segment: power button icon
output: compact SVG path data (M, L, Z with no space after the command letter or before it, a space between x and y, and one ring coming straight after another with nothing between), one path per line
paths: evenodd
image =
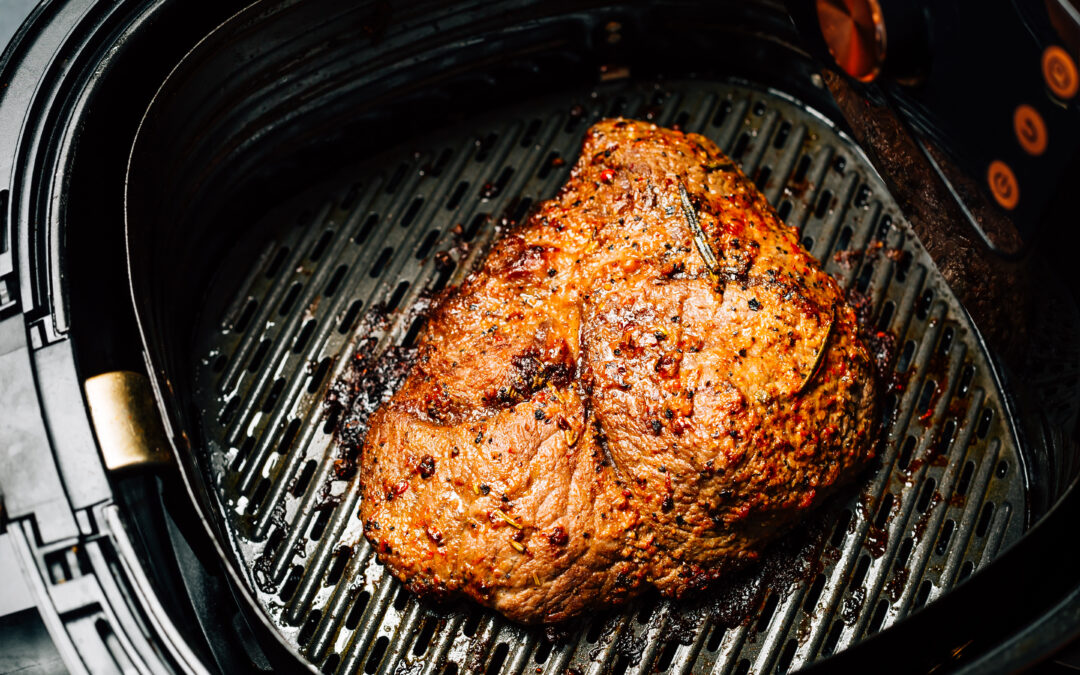
M996 201L1007 210L1015 209L1019 201L1019 187L1015 175L1010 167L1000 160L994 160L989 166L987 176L988 185Z
M1080 76L1076 64L1067 52L1059 46L1051 45L1044 50L1041 63L1044 80L1052 93L1059 98L1067 100L1075 96L1080 88Z

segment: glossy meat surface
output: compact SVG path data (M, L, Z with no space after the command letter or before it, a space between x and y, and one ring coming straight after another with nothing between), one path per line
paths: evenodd
M670 597L699 589L760 554L764 546L855 475L874 453L875 387L870 356L857 337L855 316L837 285L806 252L748 179L706 138L628 120L605 120L591 127L570 178L559 194L495 243L483 265L439 302L420 337L417 360L399 391L372 416L362 452L361 518L380 559L415 592L439 595L465 594L519 622L555 622L604 604L615 604L654 586ZM695 245L693 220L705 237L707 252Z

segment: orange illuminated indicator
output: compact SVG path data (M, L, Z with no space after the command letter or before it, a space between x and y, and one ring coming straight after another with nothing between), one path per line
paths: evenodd
M988 184L995 199L1002 207L1008 210L1014 209L1019 201L1019 187L1015 175L1009 166L1000 160L996 160L990 163L987 176Z
M1074 61L1064 49L1055 45L1046 48L1042 56L1042 70L1045 82L1053 94L1062 99L1070 99L1075 96L1080 88L1080 74Z
M1046 149L1048 141L1048 134L1044 120L1037 110L1029 105L1023 104L1014 109L1014 130L1021 147L1030 155L1041 155Z
M843 70L856 79L866 82L872 81L880 72L885 58L886 46L885 26L881 9L877 0L816 0L817 15L824 39L832 55Z

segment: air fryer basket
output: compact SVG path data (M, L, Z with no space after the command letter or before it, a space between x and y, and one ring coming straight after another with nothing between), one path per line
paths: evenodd
M811 63L785 43L783 12L767 3L583 6L564 14L532 3L507 3L504 13L460 3L419 5L394 12L379 4L277 2L255 5L232 19L191 53L159 93L141 128L129 170L128 232L131 281L141 328L173 434L187 441L179 458L202 509L245 586L281 638L323 672L455 672L465 670L744 672L785 670L820 660L892 625L982 568L1030 525L1028 446L987 348L865 157L839 126ZM618 113L707 134L737 161L858 304L888 377L881 465L825 516L822 542L796 579L768 590L760 579L745 621L724 621L711 606L643 601L552 635L515 625L473 606L434 607L412 597L378 565L360 530L356 480L333 480L334 422L323 400L357 355L378 363L377 355L415 338L429 296L462 277L501 227L510 227L563 182L589 123ZM1039 444L1040 463L1063 464L1051 444Z

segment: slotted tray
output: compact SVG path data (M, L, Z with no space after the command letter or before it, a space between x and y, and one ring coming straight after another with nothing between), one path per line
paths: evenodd
M323 672L642 672L760 673L787 670L826 657L893 623L949 590L1019 537L1025 527L1023 463L992 367L975 331L862 153L825 118L781 93L734 82L683 81L648 84L622 81L504 111L434 138L406 141L399 150L357 169L349 180L312 190L258 222L228 267L248 271L242 283L214 289L234 300L200 325L196 366L204 439L215 475L209 476L227 509L236 551L263 606L285 636ZM332 480L333 428L322 401L360 343L382 350L415 336L423 319L409 308L463 275L501 226L519 220L534 202L553 196L576 158L584 130L595 120L611 114L646 119L709 135L739 164L859 306L894 373L884 405L887 421L880 468L849 501L830 512L822 554L799 580L762 593L751 617L731 628L706 609L647 599L552 638L473 606L433 607L413 597L379 566L361 532L356 483ZM257 242L260 255L243 255Z

